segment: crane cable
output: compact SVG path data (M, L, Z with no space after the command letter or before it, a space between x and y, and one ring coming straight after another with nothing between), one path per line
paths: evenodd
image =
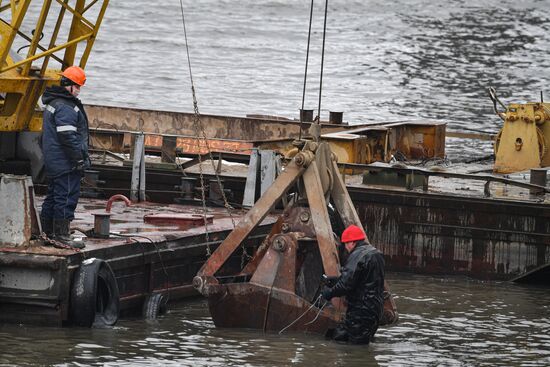
M313 10L314 0L311 0L310 11L310 16L309 25L305 67L303 88L302 101L302 105L300 117L299 140L301 140L304 109L305 105L305 101L306 87L308 68L310 48L311 38L311 30L312 26ZM323 76L324 64L325 49L326 37L326 31L328 12L328 0L325 0L324 24L323 29L322 54L321 57L320 83L319 88L318 111L317 115L314 119L314 121L320 122L322 95Z
M201 196L203 211L203 218L205 229L207 252L207 256L211 256L211 251L209 245L209 235L208 226L204 177L202 167L202 158L200 152L200 140L202 135L214 172L220 192L222 196L224 204L232 223L233 229L235 228L235 222L231 212L231 207L229 204L221 183L221 181L214 163L214 159L208 141L200 116L192 72L185 20L183 1L180 0L180 6L185 43L188 67L191 85L194 113L193 121L196 133L196 136L198 151L197 155L199 164L199 171L201 187ZM243 255L242 253L241 265L243 265L245 256L249 257L243 243L242 247Z
M322 93L323 75L324 61L325 51L326 29L327 22L328 6L328 0L326 0L325 3L324 25L323 32L322 53L321 57L321 61L320 80L319 95L318 114L316 118L319 123L320 121L321 107Z
M314 0L311 0L309 25L308 36L305 67L303 87L302 104L300 116L299 139L297 140L301 140L302 130L303 117L305 105L306 86L308 69L309 56L310 48L311 32L312 24L313 10Z

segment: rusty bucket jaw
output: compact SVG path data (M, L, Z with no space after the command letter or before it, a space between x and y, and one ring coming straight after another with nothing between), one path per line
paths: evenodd
M286 330L311 332L323 334L341 320L346 307L338 297L328 304L319 301L323 273L332 278L339 275L340 264L328 208L329 203L334 205L342 223L346 226L353 224L362 227L328 144L308 141L272 185L248 212L205 263L193 281L194 287L208 299L210 312L216 326L250 328L279 332ZM251 259L245 264L240 273L227 275L224 269L224 265L253 231L288 192L298 187L298 189L267 237Z
M318 298L319 280L323 270L318 267L319 261L306 260L308 252L315 249L313 241L302 232L293 232L284 234L279 233L270 238L268 247L248 281L236 282L231 279L229 283L219 284L215 277L198 276L194 278L193 285L203 295L208 298L209 308L216 327L237 327L258 329L271 332L292 331L304 331L324 334L328 328L334 328L342 316L342 307L336 298L334 304L311 304ZM313 256L318 255L316 260L320 260L318 252L313 252Z

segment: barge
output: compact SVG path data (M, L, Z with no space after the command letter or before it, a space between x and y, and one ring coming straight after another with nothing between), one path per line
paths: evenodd
M549 238L550 228L550 210L545 168L504 175L493 174L494 157L476 163L448 164L444 160L446 133L444 123L425 120L370 124L359 126L341 126L342 131L322 133L321 140L327 141L337 156L340 168L361 220L373 242L385 253L387 266L390 271L406 271L422 274L445 275L463 275L480 279L510 280L519 278L538 269L538 273L528 279L533 282L545 282L546 267L550 262ZM234 206L242 205L248 172L246 166L250 160L250 152L266 149L274 150L283 156L289 152L289 147L278 142L254 141L257 136L248 136L243 128L240 143L249 145L246 151L221 151L214 155L224 186L231 194ZM181 181L199 177L197 159L174 146L171 151L162 152L173 157L171 162L179 161L179 168L172 165L152 147L146 147L151 159L147 171L152 186L150 194L155 200L172 202L174 198L163 195L160 191L169 191ZM95 168L99 172L99 181L111 181L109 185L97 186L106 196L114 194L113 187L129 194L130 164L98 162ZM134 116L140 110L96 107L103 120L115 125L121 116ZM274 128L276 121L267 118L246 122L255 125L254 131L264 131ZM126 136L127 144L110 145L119 156L130 150L132 139ZM450 133L453 139L494 139L489 136ZM208 181L216 177L210 164L203 164ZM382 144L381 154L377 158L364 152L374 151L377 144ZM139 118L146 124L152 124L146 119L156 115L147 110ZM390 157L400 154L407 162L388 162ZM231 124L235 119L219 116L217 120ZM233 165L224 161L242 162L240 171ZM357 142L367 140L366 145L361 146ZM300 121L286 122L298 126ZM373 131L380 139L374 139ZM138 132L125 133L133 136Z
M198 295L192 287L192 279L204 262L233 228L233 222L239 220L244 212L235 210L230 214L223 208L210 208L205 218L201 208L175 204L134 203L129 206L104 200L84 198L79 202L73 227L75 240L84 242L85 248L81 251L41 238L35 209L40 206L41 198L22 194L32 188L27 179L20 176L0 175L0 181L2 200L8 195L19 198L17 208L2 206L0 216L3 220L0 254L0 321L9 322L56 325L74 324L84 326L114 324L119 315L141 315L147 318L154 318L162 311L167 302ZM236 255L228 261L228 271L239 267L242 257L252 253L266 235L264 226L273 222L273 218L266 218ZM106 234L103 218L110 217Z
M528 281L546 284L545 269L550 263L550 220L549 189L536 193L542 186L529 183L529 173L521 173L510 179L488 174L470 173L453 173L451 168L442 170L386 164L340 164L348 191L357 209L359 217L372 241L385 255L386 266L389 271L399 271L431 275L459 275L486 280L514 280L542 267L537 276L533 276ZM182 179L197 183L199 174L197 166L187 168L185 178L179 170L166 171L152 165L147 174L147 179L153 186L150 194L156 201L173 202L174 196L185 197L184 192L162 193L170 190ZM247 177L247 169L231 163L223 163L220 176L235 206L242 205ZM98 189L106 197L117 192L130 193L128 182L132 170L127 166L117 169L118 181L112 181L111 187L99 185ZM107 181L115 175L113 166L97 165L100 181ZM216 179L212 168L204 164L204 171L207 182ZM390 178L373 180L372 175L376 172L381 176L383 171ZM482 170L488 166L466 165L467 169Z

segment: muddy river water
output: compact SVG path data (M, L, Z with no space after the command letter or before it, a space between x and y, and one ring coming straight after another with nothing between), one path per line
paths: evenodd
M357 122L426 119L444 120L452 130L496 133L502 122L494 113L486 88L494 86L504 103L538 101L541 91L546 92L550 75L550 3L546 0L396 0L329 0L321 111L321 119L328 119L329 111L344 111L344 120L352 124ZM243 116L250 114L276 115L297 118L302 102L310 0L202 0L183 1L193 77L200 113ZM88 83L81 96L86 103L192 112L193 107L179 0L151 2L127 0L111 2L87 67ZM305 109L318 109L324 1L315 0L314 6ZM450 158L492 154L492 145L449 141L446 149Z
M0 326L0 365L115 366L367 366L546 366L550 364L550 292L546 289L503 283L474 281L463 278L436 278L393 273L388 275L401 314L398 325L380 328L375 341L367 347L342 345L327 341L321 337L296 334L265 334L255 331L214 328L205 302L200 299L173 305L168 314L153 322L138 320L122 320L113 329L47 328L6 325Z
M316 336L264 334L258 332L215 329L203 300L199 299L172 306L171 311L157 321L122 320L113 329L44 328L15 325L0 325L0 366L26 365L197 366L522 366L550 366L550 293L547 289L458 278L437 278L388 273L401 316L399 325L378 330L376 342L367 347L342 346ZM505 102L538 100L550 81L550 2L546 0L459 0L439 1L417 0L330 0L329 11L322 117L326 119L329 110L342 111L349 122L414 118L444 119L454 130L494 132L500 127L484 88L491 85L497 88ZM251 113L273 114L296 118L301 100L310 1L301 0L204 0L184 2L194 80L201 112L242 116ZM119 0L112 1L87 68L88 82L81 95L83 102L166 110L193 111L183 37L179 1L154 2ZM314 18L306 108L317 108L323 6L316 1ZM459 154L474 155L487 147L461 144Z

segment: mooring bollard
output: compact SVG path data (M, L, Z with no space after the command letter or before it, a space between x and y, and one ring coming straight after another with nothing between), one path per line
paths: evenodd
M536 168L530 170L530 183L533 184L541 186L546 186L547 182L547 169L545 168ZM536 188L530 188L529 191L531 195L540 195L544 194L544 190Z

